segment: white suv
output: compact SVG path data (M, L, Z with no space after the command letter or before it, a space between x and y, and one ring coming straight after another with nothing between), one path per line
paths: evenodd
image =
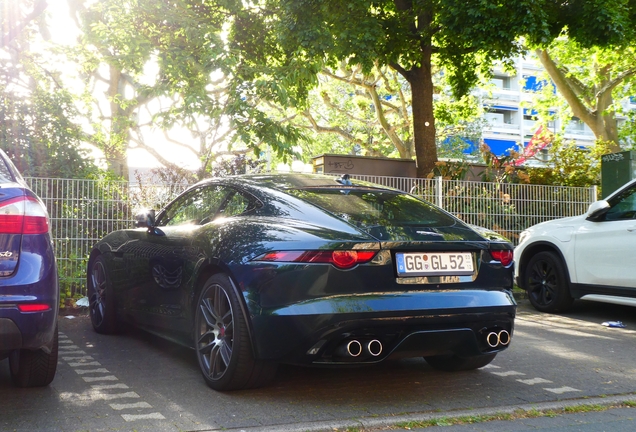
M570 307L574 299L581 299L636 306L636 180L632 180L605 199L591 204L586 214L540 223L529 228L521 234L519 244L514 251L516 285L527 291L530 302L537 310L545 312L562 312Z

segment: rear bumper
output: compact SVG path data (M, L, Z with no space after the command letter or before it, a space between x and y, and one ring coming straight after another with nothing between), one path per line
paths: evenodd
M46 266L35 267L23 265L25 261L21 260L20 267L14 276L0 279L0 353L7 352L16 349L38 349L49 345L53 339L57 321L60 298L58 276L54 261ZM51 308L44 312L21 312L18 306L23 304L46 304ZM41 277L34 282L34 274ZM27 271L32 275L25 275Z
M260 358L298 364L376 363L390 357L409 357L454 354L461 356L472 356L501 351L506 346L490 347L486 342L486 335L494 330L499 331L504 330L513 335L516 304L510 291L494 291L466 290L460 291L412 292L333 297L313 300L271 310L261 310L259 314L252 314L252 331L256 354ZM368 341L379 340L383 347L381 355L346 358L338 354L340 346L350 340Z

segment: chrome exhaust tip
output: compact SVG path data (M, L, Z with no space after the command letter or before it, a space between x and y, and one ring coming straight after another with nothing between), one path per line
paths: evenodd
M346 345L346 350L348 354L352 357L357 357L361 355L362 353L362 345L359 341L355 340L350 340Z
M367 350L371 356L377 357L378 356L382 353L383 348L382 344L379 340L375 339L370 341L369 341L366 346Z
M506 346L510 343L511 339L510 333L506 330L502 330L498 332L493 331L487 334L486 341L489 347L494 348L501 346Z
M499 334L494 332L491 332L487 335L486 340L487 344L492 348L494 348L498 346L500 342Z
M499 332L498 336L499 344L506 346L510 343L511 339L511 337L508 331L504 330L503 330Z

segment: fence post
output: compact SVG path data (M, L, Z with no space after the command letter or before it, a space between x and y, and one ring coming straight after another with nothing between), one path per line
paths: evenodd
M443 208L443 197L442 178L443 177L439 176L435 178L436 182L435 186L437 206L441 208Z
M597 185L593 185L590 189L590 197L591 203L592 203L598 200L598 187Z

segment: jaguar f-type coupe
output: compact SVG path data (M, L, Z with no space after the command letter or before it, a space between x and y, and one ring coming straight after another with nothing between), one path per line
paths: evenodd
M358 365L378 363L390 358L422 357L434 368L452 371L485 367L511 343L516 306L513 296L513 246L495 233L468 225L427 201L400 191L343 177L290 174L286 175L252 175L210 179L194 185L160 211L147 210L137 215L137 228L111 232L94 246L88 263L87 278L92 326L99 333L113 333L125 322L194 348L205 382L215 390L241 389L264 385L274 377L278 363L314 365Z

